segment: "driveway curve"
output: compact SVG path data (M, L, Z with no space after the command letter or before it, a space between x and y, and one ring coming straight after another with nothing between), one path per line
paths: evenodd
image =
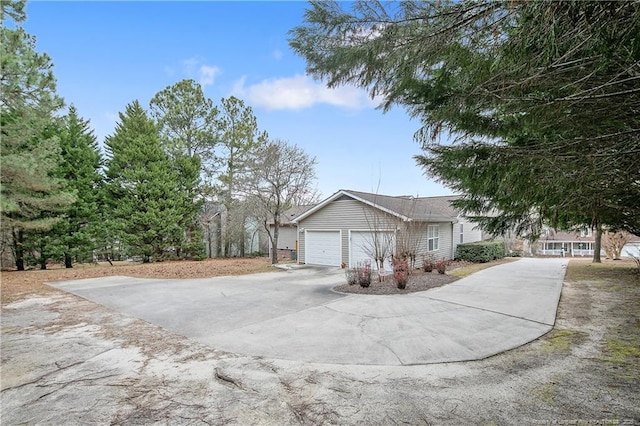
M253 356L318 363L372 365L408 365L477 360L523 345L550 331L553 327L568 259L525 259L483 270L446 286L423 292L400 295L374 296L334 293L331 288L344 282L342 270L305 267L292 270L242 276L184 280L145 279L126 277L107 277L55 283L51 285L113 309L131 315L220 350Z

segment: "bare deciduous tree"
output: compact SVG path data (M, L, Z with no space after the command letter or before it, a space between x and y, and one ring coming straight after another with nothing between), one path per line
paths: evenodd
M606 254L610 259L620 259L623 248L628 242L630 239L630 234L627 232L622 231L618 232L607 232L604 234L603 243Z
M261 219L266 230L272 249L272 264L277 263L277 246L282 213L294 205L309 204L317 201L317 193L314 185L316 177L315 172L316 159L308 156L301 148L283 141L277 140L263 146L252 156L242 182L243 193L247 199L256 208L256 213ZM272 221L273 229L269 226Z

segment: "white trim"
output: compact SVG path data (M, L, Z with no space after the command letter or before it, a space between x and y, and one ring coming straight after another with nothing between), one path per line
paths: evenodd
M426 236L426 246L427 252L436 252L440 250L439 245L440 235L440 225L439 223L437 224L429 224L427 225ZM437 240L437 246L435 249L431 250L429 248L429 228L433 228L437 229L437 236L431 238L431 240Z
M344 190L340 190L317 205L298 216L292 219L291 222L296 224L300 221L313 214L335 200L344 195L354 199L355 200L365 204L396 217L397 217L405 221L411 221L412 219L391 210L383 207L379 205L368 201L349 192Z
M408 217L381 206L359 197L345 191L345 195L348 195L356 200L361 202L372 207L380 210L393 216L395 216L405 221L412 221L412 219Z

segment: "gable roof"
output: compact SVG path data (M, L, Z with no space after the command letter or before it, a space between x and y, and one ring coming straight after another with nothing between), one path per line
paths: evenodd
M281 214L280 219L280 226L286 226L293 225L293 219L309 210L310 209L316 206L316 204L312 204L308 205L302 205L294 206L286 210ZM273 226L273 221L271 217L268 224Z
M382 211L398 218L404 221L419 221L446 222L457 221L460 212L449 203L462 197L457 195L432 197L395 196L391 196L348 190L340 190L315 206L309 209L292 219L292 223L296 223L311 215L332 202L342 197L348 197Z

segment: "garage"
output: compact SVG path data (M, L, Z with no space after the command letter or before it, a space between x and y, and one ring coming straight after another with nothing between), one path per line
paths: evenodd
M394 231L379 231L375 232L369 231L350 231L349 251L350 255L350 267L354 267L359 262L370 259L372 266L376 266L372 254L376 252L375 247L378 246L378 252L384 252L387 247L386 254L387 254L384 265L385 270L392 270L390 259L391 254L395 253L396 244Z
M342 261L341 250L341 235L340 231L306 231L305 234L305 258L305 263L311 265L334 266L340 266Z

